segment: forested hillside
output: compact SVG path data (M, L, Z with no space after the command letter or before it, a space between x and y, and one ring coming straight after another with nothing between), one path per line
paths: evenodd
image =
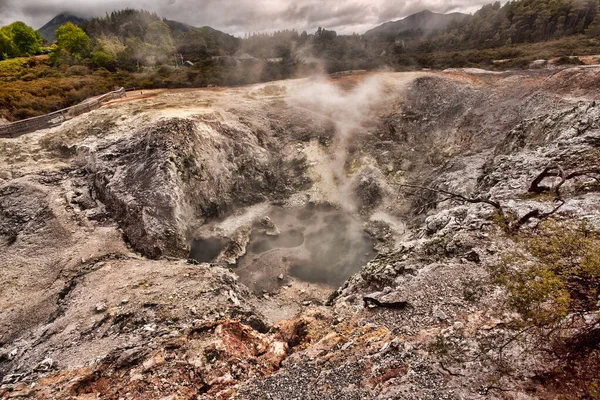
M429 32L420 29L405 31L393 36L377 35L367 39L372 54L379 54L388 59L388 64L400 68L412 68L419 67L438 68L476 66L488 68L518 68L527 67L534 60L596 54L600 54L600 0L515 0L508 2L503 6L498 2L484 6L471 17L459 22L453 22L445 29ZM506 59L510 62L499 64L494 61Z
M506 45L550 40L577 34L584 34L592 23L600 24L599 0L520 0L507 2L503 7L500 2L484 6L471 17L462 23L453 23L445 30L426 42L427 49L438 49L443 48L464 49L499 46Z
M377 37L381 38L392 37L407 32L426 32L445 29L453 23L461 23L471 17L470 15L461 13L442 14L425 10L409 16L401 20L387 22L364 33L366 37Z

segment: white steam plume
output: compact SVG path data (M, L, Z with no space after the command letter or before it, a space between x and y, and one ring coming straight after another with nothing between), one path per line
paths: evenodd
M332 154L321 162L327 164L325 168L321 168L322 179L336 186L336 192L333 200L348 211L352 212L356 211L356 205L351 190L353 182L351 177L346 174L345 168L348 152L348 144L350 137L364 129L363 125L374 112L390 101L390 93L386 89L385 83L381 75L372 75L361 82L351 90L345 90L334 84L326 77L316 77L308 78L307 82L290 91L287 100L290 105L303 108L330 118L335 123L336 133L333 144L330 148L334 150Z

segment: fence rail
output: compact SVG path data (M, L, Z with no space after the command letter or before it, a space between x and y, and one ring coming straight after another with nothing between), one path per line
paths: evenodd
M53 112L48 114L19 121L5 125L0 126L0 138L15 138L27 133L42 129L48 128L59 125L65 121L74 117L80 115L98 108L105 102L111 100L123 97L125 94L125 89L121 88L117 90L85 101L77 105Z

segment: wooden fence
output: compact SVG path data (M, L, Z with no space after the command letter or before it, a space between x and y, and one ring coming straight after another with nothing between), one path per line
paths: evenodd
M80 115L98 108L105 102L111 100L123 97L125 94L125 89L121 88L117 90L85 101L77 105L48 114L19 121L5 125L0 126L0 138L15 138L27 133L42 129L48 128L59 125L63 122L76 116Z

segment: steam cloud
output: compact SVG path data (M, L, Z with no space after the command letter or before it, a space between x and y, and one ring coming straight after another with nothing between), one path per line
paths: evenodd
M287 100L290 105L301 107L330 118L335 125L336 131L334 142L329 148L335 150L330 156L319 160L322 164L319 170L326 185L335 187L332 200L349 212L356 212L356 206L351 190L353 183L352 179L346 174L345 167L347 159L349 139L354 133L360 133L369 115L390 100L390 93L385 90L385 83L380 75L375 75L365 79L354 88L347 91L332 83L325 77L312 78L304 84L290 92Z

